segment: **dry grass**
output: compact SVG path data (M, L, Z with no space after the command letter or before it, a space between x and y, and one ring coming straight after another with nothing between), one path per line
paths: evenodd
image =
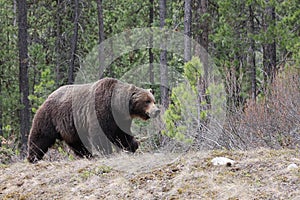
M194 152L178 155L168 153L144 154L129 155L125 154L116 155L110 158L98 158L90 160L83 159L52 161L43 161L33 165L26 162L18 162L0 167L0 199L296 199L300 199L300 169L288 170L287 166L292 163L300 165L299 150L278 150L260 149L253 151L218 151ZM221 166L213 166L210 161L217 156L225 156L236 161L235 165L231 167Z

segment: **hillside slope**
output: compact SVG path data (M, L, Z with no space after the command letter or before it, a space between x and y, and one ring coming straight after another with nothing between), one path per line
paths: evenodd
M289 165L293 163L300 167L300 150L276 150L260 149L255 151L223 151L191 152L184 154L159 153L153 154L138 154L134 155L120 154L110 158L96 158L91 160L81 159L70 161L42 161L37 164L30 164L26 162L18 162L8 165L0 165L0 199L127 199L296 199L300 199L300 168L288 169ZM212 166L211 159L218 156L224 156L236 161L233 166Z

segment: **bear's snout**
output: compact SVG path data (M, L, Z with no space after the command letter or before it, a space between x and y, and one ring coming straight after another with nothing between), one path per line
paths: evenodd
M156 107L154 107L148 112L150 113L147 113L150 118L154 118L158 116L160 113L160 109Z

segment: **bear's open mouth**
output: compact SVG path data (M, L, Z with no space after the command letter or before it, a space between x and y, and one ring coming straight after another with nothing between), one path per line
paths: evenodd
M150 113L149 112L145 112L145 116L144 119L146 120L150 118L151 118L150 115Z

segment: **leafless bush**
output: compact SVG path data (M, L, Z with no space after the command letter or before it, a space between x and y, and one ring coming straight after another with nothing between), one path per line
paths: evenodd
M228 122L224 130L227 137L227 142L233 146L244 149L261 146L275 148L281 148L283 147L294 148L300 145L300 80L299 71L296 69L289 69L277 75L277 77L270 86L267 91L265 97L261 97L257 102L250 100L246 103L243 111L237 111L228 117Z

